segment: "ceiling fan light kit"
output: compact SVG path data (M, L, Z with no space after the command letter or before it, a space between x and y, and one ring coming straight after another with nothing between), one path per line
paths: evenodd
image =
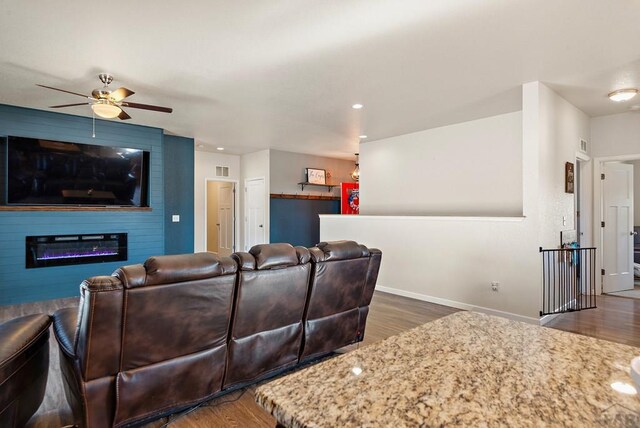
M109 85L113 80L113 76L107 73L102 73L97 76L103 84L103 87L92 90L91 96L84 95L79 93L53 87L38 84L38 86L86 98L89 100L88 102L51 106L51 108L61 108L89 104L94 114L102 118L109 119L119 118L121 120L126 120L132 118L121 107L127 107L169 113L173 113L171 108L145 104L135 103L124 101L124 99L136 93L124 87L113 90L109 89Z
M638 89L632 88L628 88L624 89L620 89L609 93L608 96L609 99L615 102L620 102L627 101L635 97L638 92Z
M103 118L112 119L118 117L122 111L118 106L108 103L102 100L98 100L98 102L91 104L91 108L96 115Z

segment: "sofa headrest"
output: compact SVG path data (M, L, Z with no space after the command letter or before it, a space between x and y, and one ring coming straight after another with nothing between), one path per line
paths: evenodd
M365 257L369 257L370 253L367 247L359 244L354 241L342 240L344 241L338 241L322 242L310 250L315 262L341 260L345 260Z
M94 292L109 291L116 290L124 288L120 279L113 276L95 276L84 280L81 284L81 289L85 289Z
M193 254L170 255L150 257L141 265L126 266L118 269L113 275L119 278L127 288L199 280L225 275L234 274L237 270L237 265L230 257L220 257L211 253L197 253Z
M295 247L286 243L276 243L274 244L262 244L254 246L249 250L249 253L235 253L233 257L239 265L241 270L258 270L279 269L302 264L308 263L310 259L310 255L308 249L301 247Z

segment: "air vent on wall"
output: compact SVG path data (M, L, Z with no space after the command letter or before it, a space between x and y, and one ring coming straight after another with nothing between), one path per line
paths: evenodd
M229 175L229 167L225 166L216 166L216 177L228 177Z
M587 153L587 141L583 139L581 139L580 142L580 151Z

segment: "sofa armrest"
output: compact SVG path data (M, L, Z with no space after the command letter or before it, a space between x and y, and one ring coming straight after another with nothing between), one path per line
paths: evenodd
M5 379L4 375L5 369L9 372L16 359L46 334L48 338L48 331L51 321L49 315L39 314L36 315L30 315L14 319L0 324L0 371L3 375L0 381Z
M53 314L54 322L54 332L58 343L60 347L68 356L75 357L76 333L77 329L78 309L77 307L71 307L58 310Z

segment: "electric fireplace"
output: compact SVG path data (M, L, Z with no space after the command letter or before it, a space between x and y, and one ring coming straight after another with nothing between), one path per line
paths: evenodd
M37 268L66 265L121 261L127 260L127 233L103 234L61 235L35 236L26 236L26 268Z

